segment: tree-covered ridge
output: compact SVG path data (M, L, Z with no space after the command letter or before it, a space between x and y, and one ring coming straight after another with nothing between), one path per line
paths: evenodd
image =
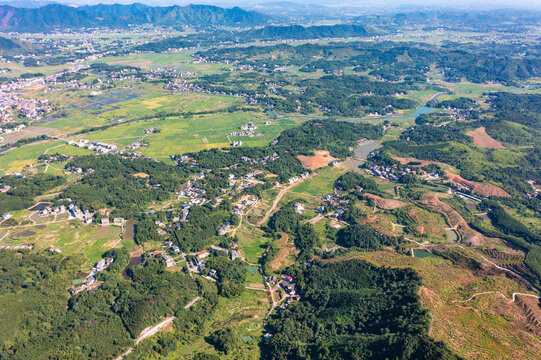
M98 278L103 284L93 292L84 291L70 298L67 289L71 284L71 280L76 277L81 265L77 258L63 258L59 255L41 253L1 251L0 264L5 273L0 284L0 302L3 306L0 349L3 358L12 359L85 358L114 358L126 350L145 327L152 325L161 318L178 314L184 316L184 306L198 294L197 286L187 274L166 272L163 260L155 258L148 261L147 266L131 269L129 280L123 279L122 272L129 259L127 251L114 250L104 255L115 259L108 270L101 273Z
M399 238L382 234L371 227L367 225L354 224L339 230L337 234L337 244L338 244L347 248L358 248L364 250L376 250L380 249L384 246L396 246L399 242Z
M245 41L254 39L272 41L289 39L302 40L309 39L332 38L338 38L361 37L379 35L382 31L373 27L369 27L361 25L338 24L336 25L306 26L297 25L279 26L270 25L263 28L244 31L238 34L238 38Z
M80 168L86 173L80 181L68 187L63 194L63 198L70 198L77 204L88 210L96 210L106 208L112 208L118 216L126 217L133 216L144 211L147 204L153 201L163 201L169 199L177 188L187 180L192 171L184 167L167 165L162 162L147 158L141 158L131 159L118 156L94 156L90 155L75 158L66 165L67 169ZM133 176L137 174L141 176Z
M352 260L327 263L316 261L308 266L297 266L289 270L301 292L302 300L279 312L269 320L268 329L272 337L263 344L264 357L270 359L303 359L307 358L332 359L378 359L387 358L416 359L458 359L441 343L428 338L429 318L425 310L421 307L417 293L420 282L418 275L409 269L402 269L379 268L360 260Z
M301 66L301 71L312 72L320 69L328 73L336 72L351 67L360 72L365 71L378 78L388 81L397 81L401 80L425 82L432 63L441 70L446 81L459 82L463 79L477 83L489 82L489 81L512 85L533 77L539 76L541 69L541 62L538 48L532 48L529 58L518 58L523 48L517 45L471 46L467 44L451 43L438 47L429 44L384 42L375 44L367 42L353 42L346 45L337 43L325 44L305 44L294 46L283 44L263 47L257 46L242 47L216 48L196 53L197 57L211 61L231 61L240 64L260 67L272 70L276 67L291 66Z
M236 216L232 215L230 207L225 202L215 209L212 205L208 204L191 208L188 217L187 222L183 222L179 225L178 229L173 232L174 237L178 244L184 251L189 252L199 251L211 245L211 239L217 235L219 227L226 222L233 223L237 222Z

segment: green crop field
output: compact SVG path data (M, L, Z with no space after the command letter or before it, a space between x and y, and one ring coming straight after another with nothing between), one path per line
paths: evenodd
M332 192L334 188L334 183L339 176L344 173L344 170L340 168L327 166L316 171L317 175L310 179L296 186L293 191L296 193L302 193L310 195L315 196L323 195Z

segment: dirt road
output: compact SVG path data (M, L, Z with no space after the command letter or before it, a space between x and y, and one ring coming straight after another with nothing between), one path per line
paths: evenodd
M143 340L150 336L154 335L166 326L170 324L176 317L172 316L172 317L167 318L158 324L152 327L149 327L143 330L140 335L135 344L124 353L115 359L116 360L121 360L126 356L132 352L135 347L136 346Z
M285 188L281 189L279 193L275 199L271 207L267 212L263 218L258 224L258 226L260 226L268 220L278 205L282 198L289 190L303 182L314 176L313 174L301 180L291 184Z

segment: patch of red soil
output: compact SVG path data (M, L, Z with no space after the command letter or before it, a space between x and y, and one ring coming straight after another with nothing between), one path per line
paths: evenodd
M326 166L331 162L338 159L331 156L329 151L325 151L321 150L322 151L314 151L315 156L309 156L301 155L297 156L297 157L305 168L310 170L314 170Z
M511 197L511 195L501 188L495 185L491 184L487 182L480 183L472 181L467 180L458 175L453 174L445 170L445 174L447 178L447 182L454 182L459 184L471 190L473 193L488 197L494 196L501 197Z
M485 127L480 127L472 131L467 132L466 135L473 137L473 143L479 147L488 148L501 149L505 149L505 146L500 142L494 139L487 134Z
M422 167L431 164L436 164L442 166L448 166L445 163L436 161L420 160L416 158L410 157L404 157L392 156L392 160L393 159L400 162L401 164L406 165L410 164L410 163L414 162L419 164L414 165L410 165L408 166L415 167Z

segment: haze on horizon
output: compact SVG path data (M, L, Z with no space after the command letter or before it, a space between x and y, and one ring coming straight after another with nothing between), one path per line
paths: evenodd
M341 7L356 8L368 10L390 9L405 10L415 10L441 8L451 9L474 10L486 10L512 8L541 10L541 1L535 0L514 0L511 2L507 0L390 0L383 0L376 3L369 0L295 0L291 1L287 0L257 0L253 1L249 0L135 0L50 0L5 0L0 3L5 4L14 3L14 6L20 6L25 3L31 4L36 3L40 4L51 3L71 4L76 6L85 5L108 4L124 4L141 3L154 6L201 4L213 5L225 7L239 6L246 8L256 8L262 4L286 2L291 2L301 4L308 4L331 7Z

